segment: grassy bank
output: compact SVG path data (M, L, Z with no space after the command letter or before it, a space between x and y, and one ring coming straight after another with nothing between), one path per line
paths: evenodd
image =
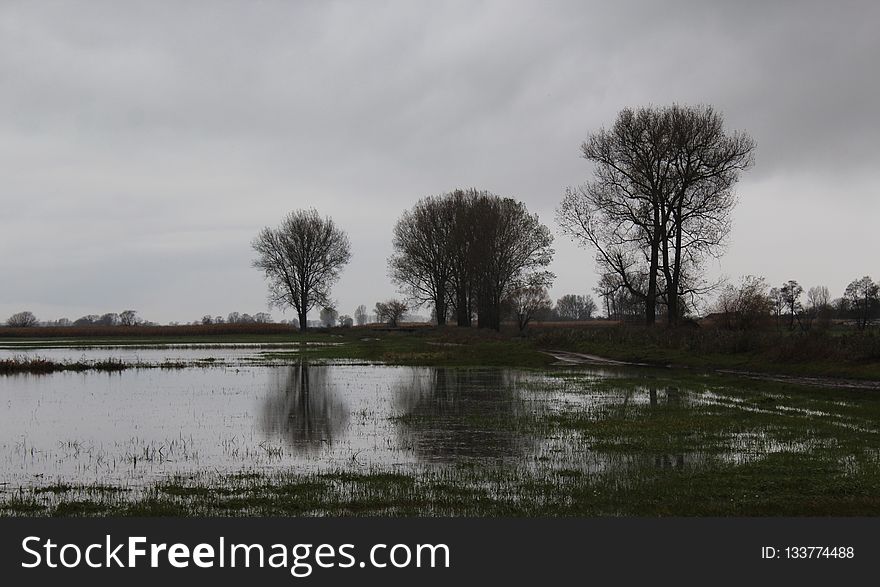
M298 360L308 348L307 356L319 359L345 359L383 362L402 365L443 366L505 366L542 369L554 361L540 350L567 350L632 362L710 370L727 369L786 375L880 380L880 332L831 331L803 334L772 331L735 332L709 328L686 328L671 330L664 327L648 328L597 321L567 328L564 324L530 326L526 337L518 336L510 324L499 333L477 329L449 327L441 328L420 327L396 330L368 327L324 329L300 333L286 327L265 329L261 332L231 331L213 326L166 327L135 334L122 327L109 336L100 329L79 329L92 333L85 337L43 337L40 329L28 329L36 338L4 338L0 328L0 349L25 350L53 347L84 348L104 345L137 348L147 348L170 344L261 345L265 357L275 361ZM8 364L8 373L18 368Z
M711 328L692 328L670 329L663 327L648 328L630 325L599 328L537 328L532 330L530 339L536 348L550 348L591 354L631 362L704 369L728 369L792 375L880 380L880 332L830 331L804 334L772 331L728 331Z

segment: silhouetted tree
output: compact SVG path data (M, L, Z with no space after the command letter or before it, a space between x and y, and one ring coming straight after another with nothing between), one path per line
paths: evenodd
M361 304L356 309L354 313L354 320L358 326L362 326L366 324L368 320L367 310L365 305Z
M416 307L428 303L432 305L438 325L446 325L448 298L454 256L451 254L454 246L452 239L454 224L454 209L449 200L442 197L428 197L421 200L409 211L404 212L395 225L392 244L395 251L389 259L389 269L392 280L399 285Z
M763 277L747 275L742 278L738 287L730 284L723 288L719 295L715 305L715 311L719 313L721 327L733 330L749 330L757 327L767 320L771 307L771 302L767 294L767 284Z
M543 311L550 310L552 303L546 289L541 283L531 284L526 283L514 288L507 298L506 303L514 320L516 321L519 331L523 332L531 320Z
M600 273L614 275L619 286L644 303L645 322L652 325L656 320L658 300L665 300L669 324L676 324L683 313L681 298L686 295L695 296L707 291L700 278L702 262L706 255L718 255L729 232L731 211L735 203L733 188L741 172L752 165L754 141L743 133L725 134L722 117L709 106L689 107L675 105L663 108L623 109L610 130L600 129L581 146L583 157L595 164L594 180L578 188L569 188L557 212L557 220L564 232L581 244L595 250Z
M253 321L257 323L267 324L272 322L272 318L270 314L266 312L257 312L253 317Z
M259 256L252 264L263 271L269 284L269 299L271 304L281 308L289 306L294 308L298 315L301 330L307 330L307 313L316 305L329 306L330 289L351 256L348 236L328 217L321 218L315 209L292 211L277 229L264 228L253 242L253 247Z
M74 321L74 326L90 326L98 324L100 316L92 314L93 315L89 315L83 316Z
M119 314L110 312L101 315L97 322L98 325L105 326L115 326L119 324Z
M794 329L795 320L799 320L800 314L803 308L800 298L803 293L803 288L796 280L790 280L783 284L779 291L783 305L789 315L789 330Z
M137 315L137 311L133 310L125 310L119 314L119 321L120 325L125 326L134 326L138 324L141 320Z
M777 329L781 329L781 318L785 305L785 300L780 288L775 287L770 289L768 300L769 298L771 312L775 319Z
M830 293L827 287L822 285L811 287L807 293L807 304L805 310L805 314L810 325L814 320L818 320L820 327L825 327L830 322L831 312Z
M580 295L568 294L557 300L556 305L556 312L559 318L563 320L586 320L591 319L596 309L596 304L590 295Z
M844 296L847 301L856 314L856 324L859 329L865 329L871 320L874 310L880 302L880 285L874 283L870 276L863 276L862 278L852 281L846 288Z
M479 327L500 328L501 302L512 290L515 283L533 279L532 274L539 274L547 285L553 275L543 270L552 258L552 236L535 215L530 215L523 204L510 198L502 198L488 192L469 189L423 199L410 211L405 212L396 225L393 244L395 251L389 260L391 277L405 291L416 306L426 303L432 304L437 325L445 325L450 305L454 310L459 326L470 326L472 316L476 310Z
M386 322L393 327L397 327L400 320L406 312L408 308L407 304L403 301L391 299L384 302L377 302L375 306L375 313L379 322Z
M338 314L337 310L331 307L326 307L321 309L320 314L320 320L323 326L328 328L336 325Z
M25 327L32 327L37 325L38 321L34 314L29 311L22 311L14 314L7 319L7 326L20 328Z

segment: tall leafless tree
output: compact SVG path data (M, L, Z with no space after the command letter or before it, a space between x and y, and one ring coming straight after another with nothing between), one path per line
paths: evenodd
M857 321L857 327L861 330L865 329L871 320L874 309L880 305L880 284L875 283L870 276L863 276L862 278L852 281L846 288L844 296L849 303L851 308L855 310Z
M468 189L424 199L400 218L395 229L394 246L395 252L389 260L392 279L404 288L416 305L427 302L433 305L438 324L445 324L449 308L453 309L459 326L469 326L476 310L479 327L500 328L502 301L518 283L540 279L547 286L553 275L545 270L552 256L552 237L546 227L519 202L510 198L502 198L488 192Z
M799 298L803 295L803 287L795 280L789 280L782 285L779 290L784 309L789 313L789 329L793 331L796 320L800 320L800 315L803 310L803 305Z
M393 242L394 252L389 259L389 269L392 280L402 288L416 307L426 303L433 306L437 324L441 326L446 324L449 292L451 281L454 244L451 239L454 226L454 207L450 201L441 197L427 197L418 202L411 210L405 212L395 224Z
M643 302L646 324L655 324L658 302L665 301L669 324L676 324L682 313L681 296L702 294L708 289L700 280L701 265L706 255L719 255L729 231L730 216L735 200L733 189L741 171L752 165L754 141L743 133L725 134L722 117L709 106L694 107L673 106L662 108L623 109L611 129L596 131L581 147L583 157L596 165L593 180L578 188L569 188L557 212L557 220L563 231L579 243L595 250L600 273L613 275L618 285Z
M474 201L473 218L477 226L474 246L475 258L475 276L478 324L481 328L500 329L502 299L522 281L548 286L555 276L545 269L552 259L553 251L551 247L553 238L547 227L540 223L537 215L529 214L524 204L513 199L483 194Z
M362 326L366 324L368 320L367 310L365 305L361 304L356 309L354 313L354 321L358 326Z
M297 313L301 331L307 330L307 313L316 306L331 306L330 289L351 257L349 240L346 234L328 217L321 217L315 209L291 211L278 228L264 228L251 244L259 256L253 262L253 266L263 271L268 282L270 304L280 308L293 307Z

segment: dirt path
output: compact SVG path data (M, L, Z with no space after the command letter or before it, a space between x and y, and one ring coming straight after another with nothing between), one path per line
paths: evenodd
M577 364L598 365L633 366L652 366L647 364L622 361L612 359L588 354L556 350L540 351L543 353L552 356L557 359L559 365L570 365Z
M759 380L810 386L880 391L880 381L873 381L826 377L813 377L764 373L731 369L714 369L713 372ZM621 361L594 355L566 351L552 350L550 351L540 351L557 359L556 365L579 365L612 366L639 366L661 368L666 368L670 366Z

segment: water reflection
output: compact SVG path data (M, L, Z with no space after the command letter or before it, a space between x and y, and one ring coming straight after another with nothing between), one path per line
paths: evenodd
M523 456L535 442L534 437L522 435L517 429L517 417L524 409L525 403L517 388L519 374L505 369L463 369L436 368L411 372L411 376L399 381L393 386L397 407L402 413L401 424L396 430L401 444L410 447L420 460L441 462L458 461L465 459L490 459L517 458Z
M264 435L270 439L279 439L296 452L315 453L343 436L347 427L350 413L349 407L339 393L339 387L334 385L330 367L323 365L311 366L306 359L295 366L274 370L270 379L269 392L263 401L261 422Z
M664 407L674 409L682 407L682 397L679 389L675 387L668 387L665 391L663 404L658 403L658 395L656 386L649 388L649 403L652 411L660 409ZM683 468L686 463L686 456L683 452L673 454L659 454L654 456L654 467L660 469ZM688 455L690 460L694 460L694 455Z

